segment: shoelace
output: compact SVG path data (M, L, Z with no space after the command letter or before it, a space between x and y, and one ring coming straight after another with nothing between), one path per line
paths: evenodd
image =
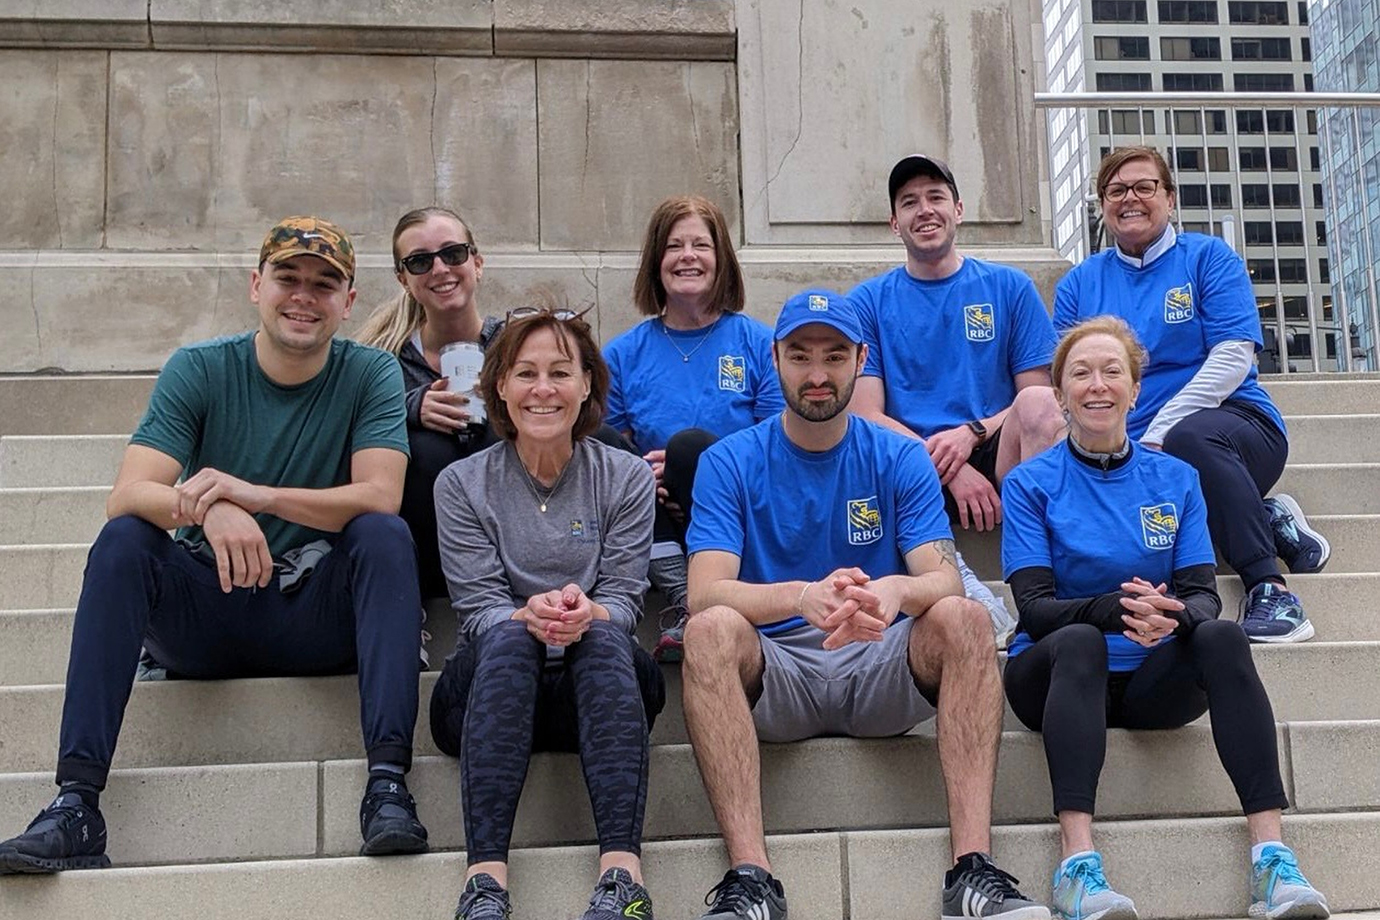
M1310 886L1308 881L1301 872L1294 854L1290 850L1277 848L1270 851L1262 858L1262 870L1266 873L1272 873L1276 883L1295 885Z
M508 904L504 897L503 892L475 885L466 889L465 895L473 894L474 896L465 912L461 913L464 900L463 896L454 916L456 920L483 920L494 917L507 919L510 915Z
M1251 620L1274 620L1282 609L1292 606L1292 599L1288 592L1283 589L1276 589L1262 594L1258 601L1248 598L1244 619Z
M685 607L678 605L671 605L661 610L658 615L659 625L662 632L682 626L688 617L688 611Z
M55 803L49 806L39 813L27 828L26 832L53 829L61 829L84 818L86 814L86 806L79 801L72 803Z
M615 876L601 880L590 901L590 909L616 911L621 908L627 899L624 895L622 882L619 877Z
M707 893L704 900L713 913L731 912L736 914L745 912L757 899L765 885L749 876L734 874L724 878Z
M1017 887L1020 880L989 862L984 861L979 868L968 873L967 884L994 900L1002 901L1009 897L1021 897Z
M1100 861L1092 859L1084 859L1075 862L1067 874L1074 879L1082 882L1084 894L1095 894L1111 889L1101 868Z

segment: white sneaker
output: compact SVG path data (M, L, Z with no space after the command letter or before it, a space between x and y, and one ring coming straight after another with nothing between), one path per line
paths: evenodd
M1006 647L1017 626L1017 621L1007 609L1003 599L996 596L976 575L967 565L961 554L955 551L958 567L967 597L983 605L987 610L992 623L996 648L1001 649Z

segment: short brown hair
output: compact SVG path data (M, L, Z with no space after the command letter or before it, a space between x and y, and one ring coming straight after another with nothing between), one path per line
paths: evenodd
M715 247L716 267L714 283L710 295L714 308L719 312L741 312L745 304L745 285L740 265L732 246L726 220L720 208L703 196L683 195L665 199L654 210L645 233L633 295L634 302L641 315L657 316L665 309L666 291L661 279L661 262L671 230L677 221L690 216L698 216L706 223Z
M1155 166L1160 176L1161 185L1167 193L1173 194L1177 191L1170 168L1161 153L1153 147L1137 145L1115 148L1101 159L1098 171L1096 189L1099 200L1104 198L1106 189L1119 170L1128 162L1140 159L1150 160Z
M1128 355L1128 369L1133 384L1140 384L1143 370L1149 359L1146 350L1126 321L1119 317L1111 315L1100 315L1084 321L1066 331L1056 347L1051 367L1052 382L1055 389L1063 391L1062 378L1070 351L1079 341L1094 335L1107 335L1119 340Z
M499 383L511 372L522 346L531 335L542 329L552 329L563 357L572 357L571 346L578 350L580 368L589 375L590 393L581 406L572 429L572 443L591 434L602 424L609 385L609 372L589 325L581 318L559 319L554 311L543 307L538 314L508 321L502 330L487 348L479 382L479 392L485 403L490 424L496 434L507 440L515 440L517 431L506 405L498 393Z

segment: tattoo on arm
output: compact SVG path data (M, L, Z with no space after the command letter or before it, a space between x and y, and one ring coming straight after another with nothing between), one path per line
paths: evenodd
M946 563L953 568L956 572L959 570L957 560L955 544L953 540L936 540L934 545L941 558L941 565Z

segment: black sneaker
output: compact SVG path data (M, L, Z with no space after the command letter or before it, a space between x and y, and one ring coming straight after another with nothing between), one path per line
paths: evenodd
M590 905L579 920L653 920L652 903L647 890L633 880L629 872L622 868L611 868L602 875L590 900Z
M1301 508L1292 496L1282 493L1263 501L1269 514L1277 554L1292 574L1303 574L1320 572L1329 560L1331 548L1329 543L1323 535L1310 527Z
M107 828L99 809L87 806L77 794L69 792L58 795L28 826L24 833L0 844L0 874L35 873L51 873L64 870L102 868L110 867L110 859L105 853Z
M787 920L787 907L783 889L780 883L761 867L746 864L729 870L721 881L706 895L705 902L710 907L699 920Z
M428 851L427 832L417 817L415 802L400 778L372 778L369 783L360 808L361 831L363 839L360 855L384 855L424 853Z
M965 920L969 918L999 917L1003 920L1049 920L1050 912L1046 907L1028 899L1016 888L1019 880L995 866L984 853L971 853L960 858L955 866L945 874L944 882L942 920Z
M509 920L511 913L509 894L493 877L485 873L479 873L468 880L463 890L453 920Z

